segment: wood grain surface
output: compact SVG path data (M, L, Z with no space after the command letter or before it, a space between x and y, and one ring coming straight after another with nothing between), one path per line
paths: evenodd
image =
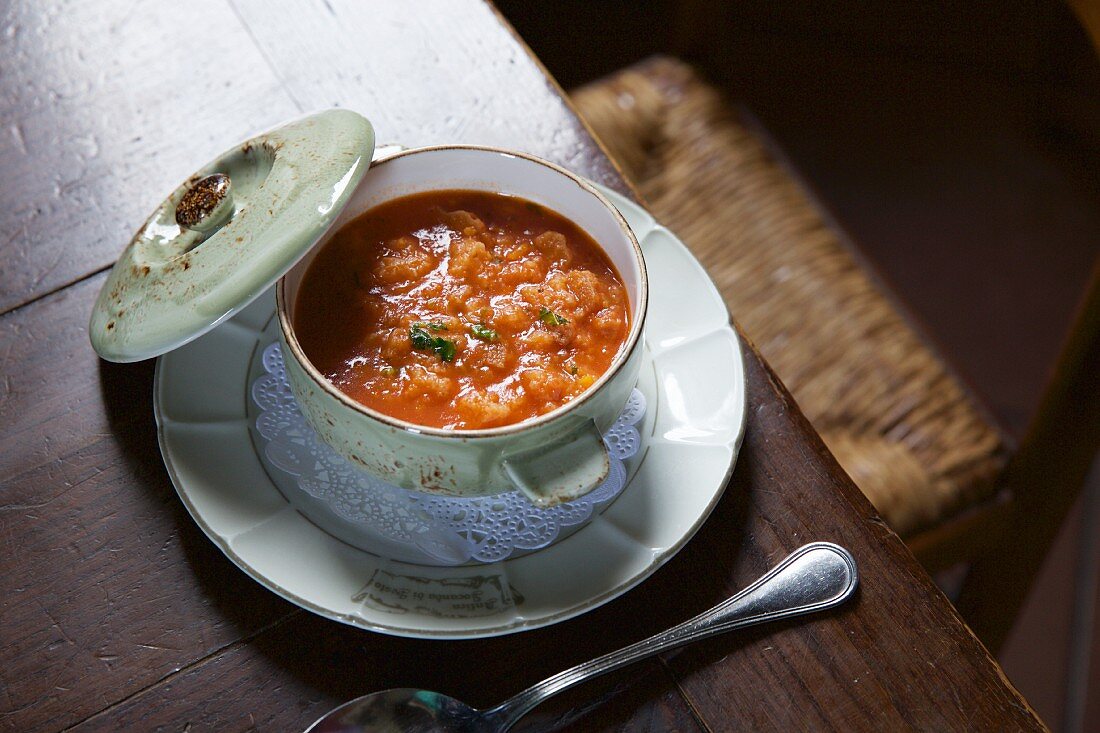
M493 639L450 642L397 639L346 627L299 610L249 580L209 543L177 500L159 457L151 406L152 362L115 366L98 360L87 343L87 317L108 266L142 218L181 177L245 135L302 112L337 105L362 111L376 123L380 139L412 144L460 141L501 145L536 153L617 188L629 190L539 66L490 7L474 0L424 3L416 13L399 3L292 2L106 3L69 6L25 1L0 10L6 41L0 45L0 159L5 183L0 189L0 312L0 730L295 730L349 697L390 686L423 686L489 705L560 669L665 628L721 600L807 540L831 540L849 547L860 563L863 587L855 602L829 616L714 639L570 691L535 711L519 729L612 730L1037 730L1043 727L902 544L879 519L829 455L778 381L750 347L746 358L749 410L746 442L724 499L693 541L648 581L608 606L546 629Z

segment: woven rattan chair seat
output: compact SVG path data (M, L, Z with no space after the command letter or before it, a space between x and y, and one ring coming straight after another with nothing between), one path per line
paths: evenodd
M1003 438L947 369L897 311L881 286L865 271L804 190L718 92L679 61L659 57L577 90L572 96L578 110L639 189L653 213L687 242L718 284L736 320L772 365L844 468L895 530L904 535L919 532L990 496L1007 451Z

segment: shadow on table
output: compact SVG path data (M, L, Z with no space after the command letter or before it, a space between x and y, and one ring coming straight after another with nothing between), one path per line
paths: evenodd
M112 434L120 449L128 470L151 496L163 505L161 520L172 523L185 561L194 574L203 602L209 603L213 611L208 618L185 619L194 623L214 624L228 622L238 629L238 636L245 636L291 612L294 607L261 587L236 568L205 536L189 515L172 486L160 454L152 402L154 369L154 360L130 364L116 364L99 360L100 388ZM160 550L166 564L173 564L175 549L168 545Z

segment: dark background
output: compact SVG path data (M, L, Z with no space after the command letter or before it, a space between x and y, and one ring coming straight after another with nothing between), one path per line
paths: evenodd
M873 261L949 358L974 385L1004 425L1017 435L1025 426L1100 244L1100 63L1085 31L1068 8L1056 2L951 3L743 2L564 0L550 4L503 0L498 6L566 90L658 52L689 60L759 119L840 226Z
M891 286L914 321L1011 433L1020 436L1034 408L1100 248L1100 62L1090 37L1069 7L1058 2L774 2L763 0L729 3L694 0L560 0L551 4L501 0L496 4L566 90L659 52L691 62L757 118L829 214ZM1100 639L1080 607L1088 592L1074 600L1074 587L1096 587L1097 521L1079 507L1072 513L1001 659L1008 673L1053 728L1062 730L1067 701L1086 695L1091 704L1086 721L1100 730L1100 649L1092 653L1092 673L1068 663L1071 648ZM1100 472L1094 470L1091 491L1100 495Z

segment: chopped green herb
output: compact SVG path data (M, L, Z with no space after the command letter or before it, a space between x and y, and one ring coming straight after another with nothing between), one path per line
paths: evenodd
M436 332L449 330L445 323L439 321L435 321L433 322L423 322L413 323L413 328L418 327L424 329L429 329Z
M397 372L396 368L390 365L386 365L380 369L380 373L385 376L395 376Z
M569 369L569 373L574 376L578 374L578 367L575 365L570 365Z
M490 342L495 342L499 340L499 335L494 329L478 324L474 324L470 329L473 336L478 339Z
M410 330L410 340L414 348L420 350L428 350L432 349L432 344L433 338L429 332L420 325L414 325Z
M568 323L568 320L558 315L546 307L540 307L539 315L539 319L548 325L555 326L563 325Z
M423 326L431 324L415 324L410 329L410 342L416 350L433 351L445 362L453 362L456 352L455 342L439 337L433 337Z

